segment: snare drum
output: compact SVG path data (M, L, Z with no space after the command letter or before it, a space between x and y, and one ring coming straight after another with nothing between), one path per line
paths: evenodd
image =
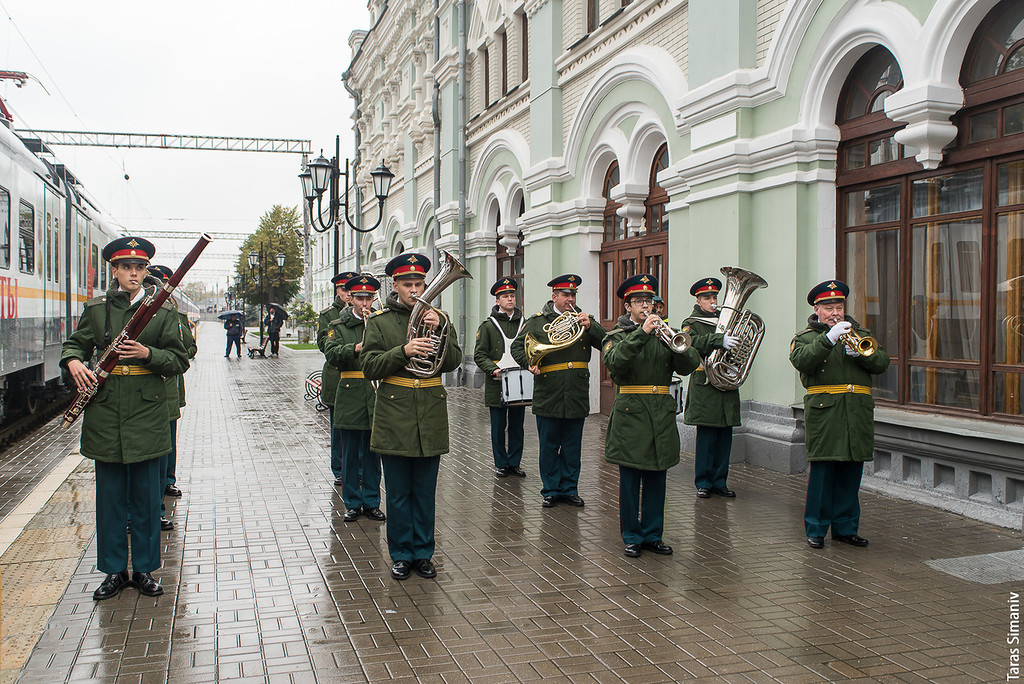
M527 405L532 403L534 379L533 375L528 369L514 368L501 370L501 406Z
M684 404L685 394L683 386L683 379L674 376L669 386L669 392L676 404L676 414L681 414L684 410Z

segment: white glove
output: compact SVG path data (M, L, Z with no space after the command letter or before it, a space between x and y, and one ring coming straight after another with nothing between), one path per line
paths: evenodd
M740 342L740 338L736 336L725 334L723 337L722 347L726 350L730 350L734 348Z
M837 343L840 336L849 332L852 328L852 324L847 321L842 321L837 323L831 328L827 334L827 337L833 345Z
M861 353L849 347L844 345L844 349L847 356L852 357L860 357Z

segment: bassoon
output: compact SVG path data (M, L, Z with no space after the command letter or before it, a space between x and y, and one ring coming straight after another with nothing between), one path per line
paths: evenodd
M152 294L147 294L132 317L99 358L96 369L96 382L88 389L80 390L74 402L64 415L62 427L68 427L80 416L89 402L98 392L121 357L115 350L122 343L128 340L137 340L156 313L170 296L212 239L208 234L203 233L196 244L186 256L178 268L160 288L156 288Z

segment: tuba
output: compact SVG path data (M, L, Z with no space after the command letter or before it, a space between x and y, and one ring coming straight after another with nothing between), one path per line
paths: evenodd
M527 333L524 338L524 349L527 360L529 366L538 366L543 357L550 353L570 346L582 336L583 330L577 319L579 311L570 305L568 310L562 313L552 321L544 326L543 330L548 337L549 343L543 343L531 334Z
M428 304L444 290L459 279L472 277L468 270L454 257L446 251L440 249L441 265L437 274L426 287L422 295L416 297L416 303L411 313L407 333L407 342L413 339L426 337L430 339L432 348L428 355L421 357L411 357L405 368L414 375L420 377L429 377L437 374L447 352L451 327L451 322L446 313ZM435 311L441 320L436 329L427 325L423 320L426 313L431 310Z
M708 382L721 391L738 389L747 378L755 355L764 335L765 327L762 319L752 311L743 309L745 302L755 290L767 286L767 282L757 274L741 268L727 266L720 269L725 278L723 303L718 307L720 312L716 326L716 333L728 334L739 338L739 343L730 350L716 349L705 359L704 367Z

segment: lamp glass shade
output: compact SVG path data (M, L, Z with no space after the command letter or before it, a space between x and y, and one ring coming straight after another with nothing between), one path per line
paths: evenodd
M248 263L251 270L256 267L259 257L257 252L254 251L249 253L248 258Z
M383 201L388 197L392 180L395 176L383 163L371 173L375 195L379 201Z
M328 187L330 180L332 168L332 164L325 158L322 155L308 164L307 169L311 174L312 182L312 190L318 196L322 194Z
M308 201L312 200L315 196L312 185L312 175L308 168L298 175L302 186L303 197Z
M279 268L279 269L283 268L285 262L286 256L283 252L279 252L276 256L276 262Z

